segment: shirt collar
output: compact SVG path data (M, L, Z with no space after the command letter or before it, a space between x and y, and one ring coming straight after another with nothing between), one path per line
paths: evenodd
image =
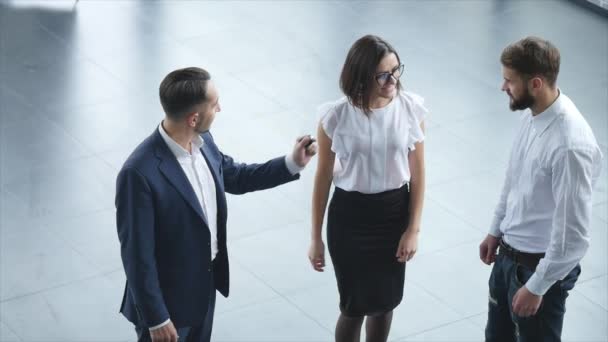
M190 157L191 156L190 152L185 149L180 145L172 138L168 134L165 130L163 126L162 121L159 125L158 129L161 136L171 151L179 161L180 158ZM203 138L198 134L191 142L193 148L200 150L204 144Z
M552 122L556 119L562 108L564 100L564 96L561 94L561 90L558 89L558 96L554 102L544 111L536 116L532 116L532 123L536 133L539 136L543 134L546 129L550 126Z

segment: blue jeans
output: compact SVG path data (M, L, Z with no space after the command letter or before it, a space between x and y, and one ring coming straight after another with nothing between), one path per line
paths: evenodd
M485 332L486 342L560 342L565 310L565 303L569 291L573 289L581 271L580 265L576 266L564 279L555 283L543 297L541 305L535 316L525 317L518 316L512 312L512 301L515 294L528 280L532 275L534 270L515 262L505 254L499 254L495 261L489 281L489 309L487 325Z

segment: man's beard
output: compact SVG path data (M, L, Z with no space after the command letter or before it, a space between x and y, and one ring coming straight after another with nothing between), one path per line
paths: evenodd
M205 133L208 129L207 130L204 126L203 120L199 120L201 121L198 121L195 127L194 126L195 131L199 134Z
M514 97L510 96L511 99L510 104L510 109L513 111L519 110L523 110L529 108L533 106L535 102L534 98L529 91L530 90L526 88L525 92L524 93L519 99L515 99Z

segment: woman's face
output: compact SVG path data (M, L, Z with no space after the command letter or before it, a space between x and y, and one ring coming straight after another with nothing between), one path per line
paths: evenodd
M396 55L394 53L390 53L383 57L377 67L373 81L374 89L373 94L378 97L391 99L396 95L398 80L403 70Z

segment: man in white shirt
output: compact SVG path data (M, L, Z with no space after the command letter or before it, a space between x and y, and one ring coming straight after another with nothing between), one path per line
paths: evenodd
M173 71L161 82L159 94L166 117L148 138L142 142L128 158L118 175L116 199L118 236L121 244L121 254L127 280L121 311L126 318L134 324L140 342L209 342L213 323L216 290L228 297L229 277L226 232L227 213L225 192L236 194L271 188L299 178L299 173L316 153L316 147L310 137L299 138L291 154L259 164L241 164L221 152L208 130L220 109L218 92L208 72L199 68L187 68Z
M501 56L504 81L502 89L510 97L510 110L523 110L519 130L512 149L502 192L489 233L480 246L480 258L487 265L494 263L489 282L489 312L486 330L486 341L516 341L521 342L560 341L566 300L580 273L580 261L586 253L589 243L588 231L591 218L593 187L599 177L602 155L591 129L572 101L560 91L556 84L560 63L559 50L549 42L537 37L528 37L506 47Z

